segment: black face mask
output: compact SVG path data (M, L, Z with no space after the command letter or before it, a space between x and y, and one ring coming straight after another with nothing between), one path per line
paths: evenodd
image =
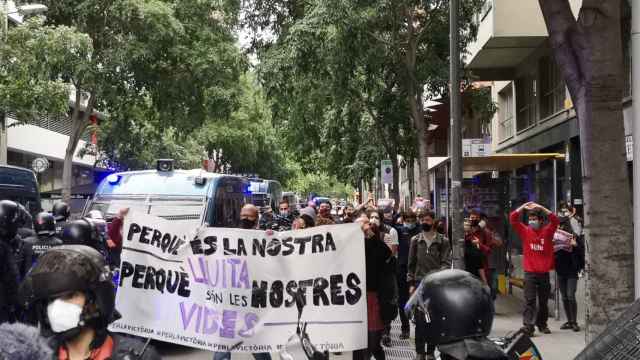
M255 229L256 225L256 223L254 220L246 219L241 219L240 222L240 227L243 229Z
M426 232L432 231L431 230L433 226L432 224L422 223L421 226L422 230Z

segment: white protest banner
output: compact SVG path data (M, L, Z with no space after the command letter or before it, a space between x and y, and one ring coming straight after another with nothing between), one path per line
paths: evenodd
M320 350L349 351L367 347L367 310L364 247L364 239L360 226L352 224L324 226L301 230L268 234L264 231L221 228L200 228L195 235L187 236L189 229L179 229L170 221L144 214L132 213L126 218L123 230L123 248L120 278L115 307L124 317L111 325L111 330L213 351L256 352L277 352L295 331L298 313L293 296L299 289L303 290L306 302L302 316L312 341Z

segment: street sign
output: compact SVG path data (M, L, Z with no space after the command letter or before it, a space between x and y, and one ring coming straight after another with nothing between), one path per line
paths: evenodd
M393 184L393 168L391 160L382 160L381 163L381 173L382 183L387 184Z
M37 173L41 173L48 169L49 165L49 163L47 159L43 157L39 157L39 158L34 159L32 163L32 169Z

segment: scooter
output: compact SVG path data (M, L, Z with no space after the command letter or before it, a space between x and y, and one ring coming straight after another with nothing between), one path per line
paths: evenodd
M320 352L312 343L306 330L307 328L307 323L302 323L301 318L305 303L303 292L299 289L295 296L296 305L298 312L298 317L296 331L288 340L285 346L280 350L279 355L281 360L301 360L305 359L312 360L329 360L329 351Z

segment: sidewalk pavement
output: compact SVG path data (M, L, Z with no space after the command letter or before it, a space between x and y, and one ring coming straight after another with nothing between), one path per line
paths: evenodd
M560 330L560 326L566 321L563 317L559 322L554 318L550 318L548 324L553 334L545 335L537 332L532 340L538 348L542 356L543 360L569 360L574 358L585 346L585 335L584 331L578 332L577 333L570 330ZM522 301L514 296L499 296L496 302L496 315L494 319L493 329L491 337L501 337L517 330L522 326ZM584 324L580 324L582 328Z
M549 318L549 326L553 333L549 335L537 334L533 339L544 360L572 360L585 346L584 331L578 333L568 330L559 329L564 322ZM518 330L522 325L522 300L515 296L499 296L496 302L496 314L493 326L493 330L490 337L501 337ZM400 328L399 319L392 324L392 347L385 348L386 360L415 360L414 332L413 326L410 340L399 340ZM179 349L168 348L163 351L163 359L174 359L211 360L214 355L210 352L183 348ZM330 360L352 360L351 352L347 352L340 355L331 354ZM232 360L253 360L252 356L248 354L232 354ZM279 355L273 352L272 359L279 360Z

